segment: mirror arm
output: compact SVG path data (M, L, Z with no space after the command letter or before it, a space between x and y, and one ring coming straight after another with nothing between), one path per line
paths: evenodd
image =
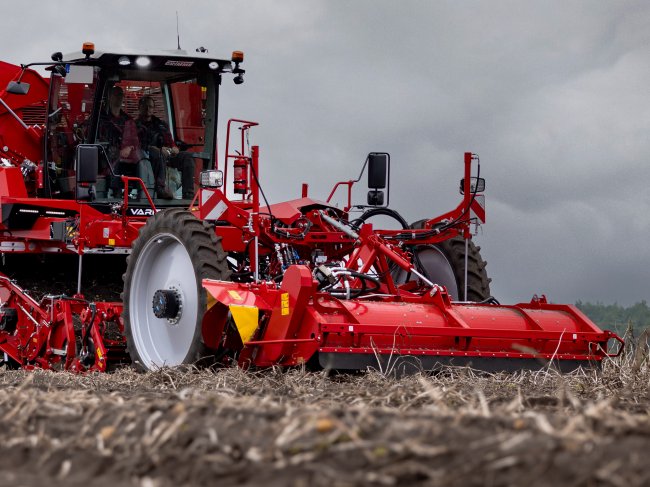
M48 62L34 62L26 64L20 64L21 72L16 81L17 83L21 83L22 78L27 69L33 66L63 66L76 64L75 60L66 62L62 61L50 61Z
M27 65L21 64L21 70L20 75L19 75L17 80L16 81L17 83L21 83L22 82L22 78L27 69L29 65Z
M369 155L368 155L362 167L359 177L355 180L351 180L350 182L352 183L356 183L360 181L366 168L368 164L369 159Z
M22 67L23 72L28 68L32 67L33 66L46 66L59 65L64 66L67 64L76 64L73 62L54 61L50 61L48 62L36 62L25 64L21 64L21 69Z

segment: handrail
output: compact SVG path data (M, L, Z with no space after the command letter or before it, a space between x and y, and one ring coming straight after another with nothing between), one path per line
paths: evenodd
M223 181L223 188L227 187L228 164L228 160L232 158L247 157L250 159L250 156L245 156L244 152L245 142L245 132L252 127L260 125L258 124L260 123L239 119L232 118L227 123L226 145L224 157L224 165L223 172L224 176ZM239 128L241 131L241 144L242 154L230 154L230 141L231 127L233 123L243 124ZM217 165L216 169L219 169L218 164L218 156L217 158Z

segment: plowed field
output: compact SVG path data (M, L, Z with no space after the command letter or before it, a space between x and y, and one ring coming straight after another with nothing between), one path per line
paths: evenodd
M603 370L560 375L551 369L508 375L478 375L467 369L454 369L396 379L372 371L355 375L337 375L299 370L247 372L238 369L204 370L163 370L141 375L127 367L105 375L76 375L39 371L26 372L0 368L0 485L40 487L44 485L161 487L187 485L345 486L358 485L524 486L650 486L650 464L646 456L650 446L650 371L645 348L605 364ZM13 276L36 295L57 288L57 292L74 292L75 260L47 272L54 277L45 283L37 278L41 274L13 259ZM120 265L93 269L93 259L86 259L84 286L90 299L118 299Z
M649 374L645 367L633 374L629 367L622 375L615 364L608 364L603 372L560 376L551 371L513 375L476 375L465 368L392 380L374 371L354 376L279 370L252 373L234 369L211 371L162 370L143 375L126 368L111 374L78 376L51 372L0 371L0 431L0 484L16 486L41 486L53 481L61 485L105 486L240 485L344 486L353 485L612 485L621 486L650 485L647 451L650 446Z

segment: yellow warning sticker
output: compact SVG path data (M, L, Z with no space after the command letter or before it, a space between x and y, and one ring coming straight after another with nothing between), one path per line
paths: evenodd
M289 315L290 311L289 304L289 294L287 293L282 293L281 296L281 315L284 316Z
M228 293L232 298L239 301L243 301L243 299L239 293L237 291L233 290L229 290Z
M115 239L111 238L109 238L108 241L108 245L111 246L115 246Z
M254 306L250 306L230 305L229 308L237 329L244 344L251 340L252 337L257 329L259 321L259 315L258 308Z

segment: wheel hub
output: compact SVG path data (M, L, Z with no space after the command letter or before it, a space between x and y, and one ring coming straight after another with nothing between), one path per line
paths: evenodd
M166 319L171 323L177 323L182 311L182 305L180 293L175 289L160 289L154 292L152 303L152 309L155 316L161 319Z

